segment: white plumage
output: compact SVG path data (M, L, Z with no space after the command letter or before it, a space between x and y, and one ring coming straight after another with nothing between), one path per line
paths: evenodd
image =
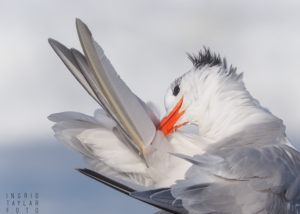
M170 186L178 179L184 178L184 173L191 164L186 161L174 157L168 152L178 152L190 155L197 154L202 151L202 145L198 146L200 137L194 134L181 132L182 131L175 132L166 139L162 136L158 137L164 141L156 140L152 147L159 149L147 157L149 166L147 166L143 160L113 133L113 130L116 125L114 121L107 116L101 109L95 111L94 118L80 113L72 112L66 112L50 115L49 119L56 123L53 128L56 137L62 142L72 149L84 155L86 162L94 171L111 177L118 178L143 186L151 188ZM183 173L178 173L179 170Z
M51 115L49 119L55 122L54 129L56 137L74 150L82 154L90 167L96 172L114 179L136 190L130 196L175 213L224 213L229 214L278 213L300 213L299 207L300 199L300 156L286 137L285 128L282 121L260 105L245 88L241 74L237 74L235 68L227 67L226 61L204 49L198 56L189 56L195 67L171 84L165 96L165 104L168 115L172 113L180 101L183 101L179 108L183 113L172 126L188 123L198 127L199 133L192 133L175 129L171 131L159 126L155 136L151 144L145 146L143 151L144 159L130 146L122 133L118 131L119 122L115 120L103 110L97 110L93 117L79 113L71 112L60 113ZM155 124L156 112L152 104L145 108ZM89 84L83 84L91 94L94 89L89 89ZM98 100L95 94L94 99Z

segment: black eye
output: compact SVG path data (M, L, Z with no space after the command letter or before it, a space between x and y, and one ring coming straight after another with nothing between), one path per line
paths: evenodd
M173 95L176 96L177 96L180 91L180 89L179 85L176 85L173 90Z

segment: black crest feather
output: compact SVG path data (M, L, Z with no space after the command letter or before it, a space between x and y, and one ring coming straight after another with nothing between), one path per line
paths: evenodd
M222 67L224 72L228 75L232 74L236 72L236 68L231 65L228 70L227 66L227 62L225 58L221 58L220 54L212 53L209 48L205 47L196 54L188 54L188 57L191 62L192 62L193 66L197 69L201 68L205 66L211 67L215 66L219 66Z
M193 64L195 68L200 68L204 66L208 66L211 67L216 66L220 66L223 64L223 60L221 58L219 54L211 53L210 49L205 47L203 48L205 49L198 51L200 52L196 55L194 55L188 54L188 58L190 59Z

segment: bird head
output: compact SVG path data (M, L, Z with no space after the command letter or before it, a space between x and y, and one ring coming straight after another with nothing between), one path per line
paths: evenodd
M243 111L242 106L256 106L257 102L252 98L244 86L242 79L242 74L237 74L236 70L233 66L228 67L225 58L222 59L219 55L212 54L209 49L205 48L196 55L189 55L189 58L193 64L193 68L170 84L165 96L165 105L167 116L161 122L158 128L167 136L181 126L188 124L193 124L198 126L200 133L208 135L210 133L215 136L226 128L226 124L228 125L240 116Z

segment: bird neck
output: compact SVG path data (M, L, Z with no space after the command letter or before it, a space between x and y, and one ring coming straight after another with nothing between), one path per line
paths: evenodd
M249 137L264 136L272 134L281 135L285 135L285 128L281 120L276 117L266 109L261 106L257 100L253 99L249 92L246 90L225 91L216 96L211 96L211 97L206 104L199 104L200 108L198 109L199 115L195 122L198 126L200 135L212 142L217 142L243 131L248 130L247 134L241 135L244 137ZM252 127L264 127L258 130Z

